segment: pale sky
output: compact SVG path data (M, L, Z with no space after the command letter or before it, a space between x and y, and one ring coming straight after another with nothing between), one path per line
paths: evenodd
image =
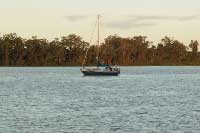
M148 40L152 41L156 44L162 38L167 35L183 42L187 45L192 40L196 39L200 41L200 0L0 0L0 31L2 34L7 33L16 33L22 37L29 38L32 36L37 36L40 38L46 38L50 40L56 37L65 36L72 33L82 36L84 40L89 41L95 24L97 14L102 14L101 25L101 39L109 35L117 34L124 37L131 37L137 35L143 35L148 36Z

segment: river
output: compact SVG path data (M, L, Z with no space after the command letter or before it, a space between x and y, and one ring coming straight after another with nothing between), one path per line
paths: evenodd
M121 67L121 75L117 77L83 77L79 67L0 67L0 132L3 133L87 133L110 133L114 132L121 133L158 133L163 132L167 133L178 132L198 133L200 130L200 67Z

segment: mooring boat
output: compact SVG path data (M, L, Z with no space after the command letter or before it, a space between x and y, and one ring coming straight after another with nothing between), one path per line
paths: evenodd
M118 76L120 73L120 69L116 64L113 68L111 65L107 64L102 64L98 63L98 65L94 68L86 68L85 65L86 60L88 51L87 49L83 63L83 67L80 69L83 74L85 75L83 76ZM100 43L99 34L100 36L99 31L99 25L100 15L98 15L98 39L97 43L98 47ZM99 53L98 53L96 58L97 60L97 62L99 62L99 58L98 57Z
M111 67L113 66L107 66L104 68L100 67L92 68L81 68L81 72L86 76L118 76L120 73L120 68L116 67L118 66Z

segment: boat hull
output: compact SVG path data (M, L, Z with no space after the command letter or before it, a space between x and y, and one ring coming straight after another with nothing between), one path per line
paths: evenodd
M110 71L106 72L102 71L81 71L84 75L85 76L117 76L121 73L117 71Z

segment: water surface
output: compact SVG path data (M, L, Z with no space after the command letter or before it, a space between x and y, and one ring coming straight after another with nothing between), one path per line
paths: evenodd
M94 133L103 132L108 133L112 132L125 133L134 133L179 132L185 132L198 133L200 130L200 67L121 67L122 74L118 77L84 77L80 72L78 67L53 67L33 68L29 67L19 68L14 68L2 67L0 70L0 132L5 133L67 133Z

